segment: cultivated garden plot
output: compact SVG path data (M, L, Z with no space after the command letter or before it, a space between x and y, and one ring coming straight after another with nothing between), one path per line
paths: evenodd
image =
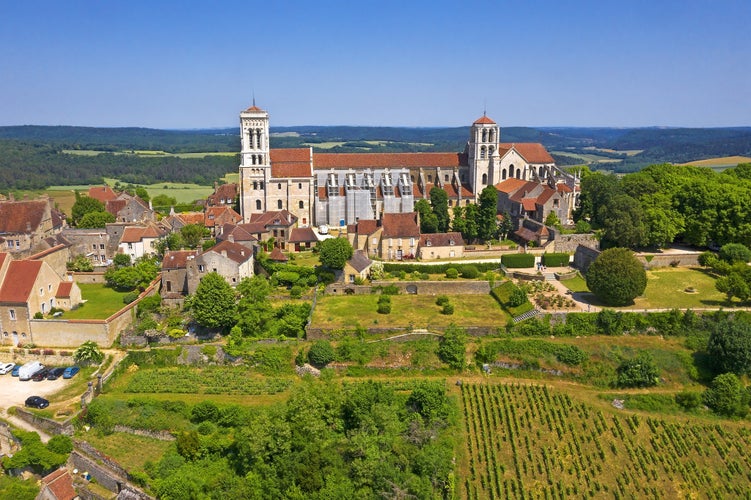
M751 432L745 427L705 421L639 415L629 412L603 411L577 401L567 394L545 386L514 384L464 384L461 389L465 426L465 442L468 461L462 492L467 498L567 498L571 497L650 498L706 497L713 498L747 497L751 492L751 454L747 451L751 442Z

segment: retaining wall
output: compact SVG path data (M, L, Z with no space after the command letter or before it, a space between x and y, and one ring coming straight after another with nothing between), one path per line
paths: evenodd
M636 258L644 265L646 269L651 269L670 266L675 267L684 267L699 266L699 262L698 259L702 252L689 252L691 253L669 254L637 254ZM651 257L649 261L647 257Z
M457 280L435 281L423 281L375 281L370 285L349 285L339 283L326 286L326 294L337 295L351 293L358 295L373 293L373 289L378 287L395 286L398 288L401 294L415 293L421 295L465 295L486 294L490 293L490 284L486 281L467 281ZM352 290L352 292L347 292L347 290Z
M60 434L71 436L74 434L74 428L71 422L72 418L63 422L59 422L39 416L28 411L21 407L16 407L16 416L35 427L40 428L49 434L55 435Z

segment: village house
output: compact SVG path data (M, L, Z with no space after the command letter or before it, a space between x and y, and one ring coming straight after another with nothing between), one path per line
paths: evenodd
M238 185L235 183L231 183L219 185L215 182L214 187L214 192L206 198L206 207L219 206L228 206L233 207L238 199Z
M161 238L166 235L166 231L156 225L153 224L148 226L134 226L124 227L122 235L119 245L119 252L130 256L132 261L145 256L154 256L157 252L155 243Z
M252 249L256 247L261 233L257 233L254 235L251 231L259 228L254 224L225 224L217 229L217 234L216 239L217 243L224 241L229 241L241 244ZM265 228L263 228L263 232L265 232Z
M81 303L81 293L77 284L63 280L44 260L13 260L8 253L0 253L0 330L2 330L2 344L7 345L17 345L21 343L34 343L29 321L37 314L48 314L52 308L70 309Z
M495 185L498 195L497 207L498 213L509 213L514 223L514 227L519 228L521 224L521 220L527 218L543 223L550 213L554 213L560 222L565 223L571 220L576 200L575 193L572 188L564 184L549 185L545 183L535 182L512 178L503 181Z
M188 263L196 259L201 252L198 250L181 250L166 252L162 261L161 270L161 286L160 293L162 298L168 303L173 304L175 300L182 304L182 299L189 294Z
M67 469L63 467L45 476L41 481L41 490L34 500L76 500L80 498L77 494L73 486L73 480Z
M392 260L415 259L417 252L417 246L420 238L419 221L419 215L415 212L409 213L383 213L381 238L379 244L379 257L384 260Z
M451 258L462 258L464 255L464 249L465 245L461 233L457 232L450 232L446 233L422 234L420 237L418 249L418 257L422 260L448 259Z
M187 259L189 293L194 293L202 277L211 272L216 272L226 280L233 288L244 278L253 276L255 259L252 249L238 243L224 241L198 255L193 259Z
M279 211L270 211L258 214L251 215L249 224L244 226L262 241L268 241L273 238L274 245L283 249L287 249L288 240L291 234L291 229L294 227L298 220L297 216L287 210L281 210ZM261 230L262 228L264 232L256 232ZM255 224L255 226L250 225Z
M373 261L367 257L367 253L363 250L355 250L352 257L346 262L342 272L342 278L346 284L354 284L359 281L363 281L368 278Z
M84 256L90 261L93 266L105 266L110 264L113 257L113 248L110 244L109 235L105 228L81 229L67 228L60 234L70 243L70 255L73 257L80 255Z
M379 221L372 219L360 219L355 224L347 225L347 235L350 243L355 250L364 250L366 254L372 257L378 257L380 240L381 239L382 227Z
M297 227L290 230L287 242L289 245L289 250L300 251L314 248L318 242L318 237L311 227Z
M242 217L234 210L229 206L214 206L212 207L207 207L204 213L204 218L203 225L210 230L212 236L216 236L216 229L225 224L237 224L242 221Z
M18 257L27 256L45 248L44 240L60 233L65 226L65 219L63 214L54 208L52 199L47 198L37 200L7 201L0 201L0 250L12 253Z
M89 188L87 193L89 197L96 199L104 205L106 211L114 216L117 222L142 223L156 221L155 213L150 204L146 202L137 196L130 195L126 192L117 193L108 186L94 186Z

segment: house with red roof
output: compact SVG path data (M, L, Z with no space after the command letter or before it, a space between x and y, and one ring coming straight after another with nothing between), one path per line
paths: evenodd
M157 254L156 241L165 236L168 232L162 227L156 224L152 224L147 226L126 226L123 230L118 247L118 252L123 253L130 256L132 261L144 256L151 256Z
M464 250L465 244L461 233L457 232L449 232L445 233L421 234L418 246L418 257L422 260L433 260L438 259L461 258L464 256Z
M520 227L521 219L531 219L541 223L544 223L549 214L553 213L564 223L570 219L573 209L574 198L570 189L565 185L553 185L514 178L509 178L495 185L498 195L497 207L499 213L509 213L514 223L514 227Z
M8 253L0 253L0 330L2 330L2 345L17 345L21 343L35 343L29 321L38 313L47 314L54 308L69 310L81 303L81 293L77 284L62 279L49 264L42 260L13 260Z
M409 213L384 213L382 220L382 231L379 246L378 256L384 260L393 260L414 259L417 254L417 250L420 236L419 223L419 215L415 212Z
M255 259L253 250L241 244L229 241L223 241L198 255L193 259L187 259L189 293L194 293L202 277L214 271L224 278L233 288L244 278L253 276Z
M359 250L363 250L368 256L375 257L380 254L380 242L383 229L380 220L369 219L361 220L347 226L347 236L350 243L355 251Z
M60 233L65 226L65 219L63 214L54 208L52 200L48 198L18 201L12 200L0 201L0 250L12 253L18 257L23 257L47 248L44 240Z
M215 182L214 187L214 192L206 198L206 206L224 206L224 205L232 207L237 200L239 191L237 183L230 183L219 185Z
M229 241L241 244L251 249L257 246L261 233L267 232L265 227L260 227L255 224L225 224L217 229L216 242Z
M274 244L282 249L287 249L292 230L298 222L298 217L288 210L275 210L251 215L249 224L243 226L257 236L259 240L264 242L273 238Z
M117 222L134 223L147 223L156 221L156 215L150 204L141 199L140 197L131 195L126 192L120 192L115 199L110 199L105 202L105 210L115 216Z
M242 221L242 217L233 209L229 206L223 205L219 206L207 207L204 213L204 218L203 225L211 231L212 236L216 236L216 229L225 224L237 224Z
M60 468L41 479L41 490L34 500L76 500L80 498L73 487L73 481L72 477L66 468Z
M566 185L570 191L575 205L579 178L558 168L548 151L540 143L510 143L501 141L501 130L497 123L484 114L470 126L469 138L463 151L448 153L425 152L407 153L318 153L311 148L269 149L269 114L255 105L240 113L241 135L241 155L239 193L241 213L245 222L249 222L252 215L272 210L287 210L297 216L300 226L317 225L342 226L354 224L359 220L380 220L386 213L411 213L416 200L429 197L430 188L439 187L447 192L450 207L476 203L482 190L511 178L553 186Z

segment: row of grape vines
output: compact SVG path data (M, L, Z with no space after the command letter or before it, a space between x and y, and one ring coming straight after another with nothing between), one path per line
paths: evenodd
M703 421L655 418L623 412L605 412L573 400L569 395L545 386L490 384L464 384L461 389L470 472L463 480L463 495L469 499L504 498L535 499L561 499L575 497L620 498L751 498L751 428Z

